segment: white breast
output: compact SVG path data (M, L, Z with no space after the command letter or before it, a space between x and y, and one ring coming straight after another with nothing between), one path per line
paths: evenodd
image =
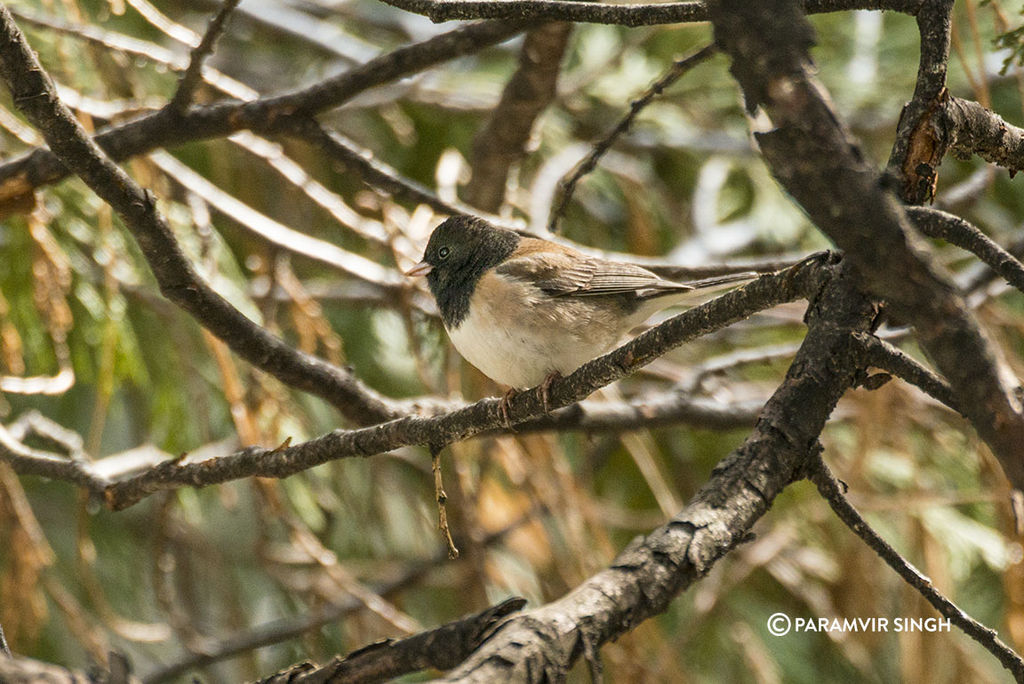
M534 289L523 287L521 283L511 283L490 273L483 276L471 301L469 315L456 327L448 330L452 343L463 357L482 372L496 382L518 388L538 386L553 370L566 376L584 363L612 349L625 331L608 319L589 302L566 298L552 300ZM495 296L486 299L478 296L482 286Z

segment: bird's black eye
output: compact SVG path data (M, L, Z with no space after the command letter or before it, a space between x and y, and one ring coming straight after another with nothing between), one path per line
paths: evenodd
M450 249L446 246L441 246L438 251L438 257L443 260L447 258L450 253Z

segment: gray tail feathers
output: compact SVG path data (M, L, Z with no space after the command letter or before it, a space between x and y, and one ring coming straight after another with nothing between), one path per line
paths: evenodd
M747 282L757 278L760 274L756 272L750 271L717 276L685 282L685 284L696 290L702 290L722 288L728 286L741 282Z

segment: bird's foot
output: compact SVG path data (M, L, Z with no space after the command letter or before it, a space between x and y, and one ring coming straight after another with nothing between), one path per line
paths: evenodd
M506 429L513 430L509 414L509 404L512 398L513 398L519 393L514 387L510 387L504 394L499 403L499 411L503 420L504 425Z
M541 399L545 413L550 413L550 398L549 394L551 385L557 380L562 379L562 374L556 370L548 374L539 386Z

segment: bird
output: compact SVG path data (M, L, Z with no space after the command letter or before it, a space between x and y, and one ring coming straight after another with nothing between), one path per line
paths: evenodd
M507 401L516 391L540 385L542 399L547 410L547 392L554 379L568 375L584 364L616 347L625 335L656 312L691 297L694 292L752 280L758 273L738 273L683 283L667 280L640 266L586 255L572 248L545 239L523 236L474 216L458 215L448 218L432 231L421 261L404 273L408 276L425 276L451 343L467 361L495 382L510 387L504 408L507 423Z

